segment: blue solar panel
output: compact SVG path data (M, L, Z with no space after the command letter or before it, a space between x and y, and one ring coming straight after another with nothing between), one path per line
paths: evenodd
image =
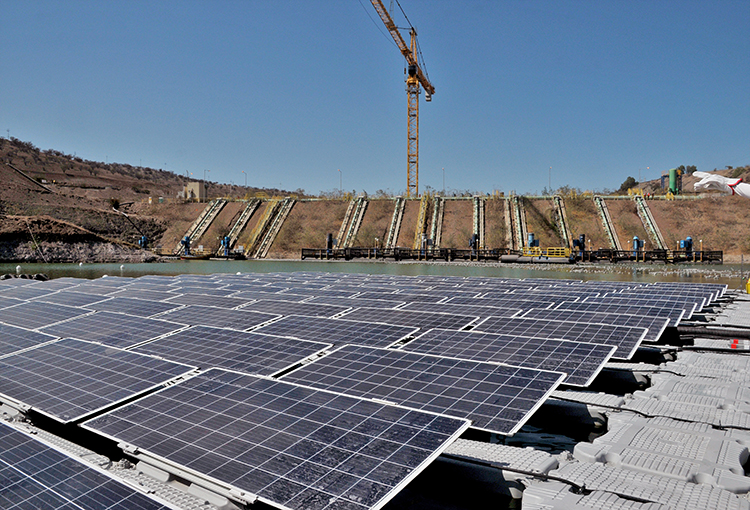
M0 508L7 510L45 509L56 510L166 510L173 507L167 507L148 496L75 459L44 443L0 422Z
M214 367L256 374L271 375L317 354L321 351L331 347L330 343L307 341L211 327L197 326L133 348L134 351L152 355L178 362L192 364L204 369Z
M44 328L42 332L60 337L69 337L101 343L115 347L128 348L138 344L178 330L184 328L184 325L156 319L139 317L109 312L97 312L90 315L73 319L69 321Z
M30 348L35 347L39 345L56 339L57 337L8 325L0 324L0 357Z
M470 331L457 331L434 329L405 344L402 349L408 351L471 360L500 363L552 371L559 371L568 374L564 382L569 385L588 386L615 352L615 346L553 339L541 339L503 335Z
M251 501L256 499L280 508L299 510L369 509L381 507L433 460L469 426L468 421L384 404L260 377L213 369L84 423L85 427L137 448L136 457L165 459L180 469L228 485Z
M501 434L514 434L566 376L562 373L448 358L394 350L352 345L346 345L285 375L281 379L304 385L362 397L393 402L410 408L435 412L470 419L473 427Z
M0 358L0 392L9 398L63 422L73 421L148 390L191 371L194 367L157 359L144 355L73 339L65 339Z

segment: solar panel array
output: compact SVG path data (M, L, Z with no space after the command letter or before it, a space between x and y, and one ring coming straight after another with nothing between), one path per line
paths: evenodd
M176 362L196 365L202 368L216 367L254 374L270 375L283 370L327 348L332 347L330 343L303 341L274 336L201 326L196 326L142 345L133 349L137 352L153 355Z
M0 394L63 422L73 421L145 391L191 371L192 367L73 339L66 339L0 358Z
M667 324L676 325L686 315L684 302L709 306L722 296L727 286L536 279L517 280L487 277L403 276L299 272L289 273L114 277L86 280L66 278L45 282L0 280L0 401L25 413L28 408L63 422L89 420L88 427L122 443L135 445L145 455L203 479L222 482L247 496L283 508L371 508L381 506L442 451L467 426L506 434L516 432L558 383L586 387L613 355L629 358L643 338L656 343ZM482 332L512 321L513 335Z
M576 386L588 386L615 352L616 346L551 339L542 339L477 332L433 329L404 345L402 349L407 351L483 362L506 363L512 365L566 373L565 384Z
M159 318L168 321L191 326L199 325L241 330L245 330L265 323L280 317L280 315L243 310L239 310L198 305L189 305L182 308L162 314Z
M287 316L254 330L259 333L308 340L319 340L323 339L336 345L355 343L376 347L387 347L415 334L419 330L412 327L336 319L296 316Z
M184 325L156 319L139 317L109 312L98 312L91 314L41 329L42 332L60 337L69 337L101 343L111 346L122 348L127 348L172 332L184 328Z
M489 317L476 326L474 330L506 335L539 338L549 338L590 342L617 346L615 357L626 359L631 358L647 333L646 329L626 326L615 326L604 324L525 318L521 317L515 318Z
M5 424L0 421L0 479L2 483L0 490L0 508L8 510L16 509L113 510L166 510L170 508L135 489L97 470L86 465L42 442Z
M523 368L354 345L347 345L284 376L281 379L304 385L364 397L393 402L411 408L471 419L473 427L502 434L514 434L566 376L561 373Z
M464 420L412 410L268 379L214 369L86 422L85 427L135 446L145 453L179 464L185 469L227 484L280 508L300 509L369 508L381 506L454 440L470 424ZM211 402L209 406L200 405L201 401Z

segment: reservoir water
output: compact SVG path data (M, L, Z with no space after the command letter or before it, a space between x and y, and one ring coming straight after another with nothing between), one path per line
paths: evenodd
M730 289L744 288L744 282L750 273L748 265L713 265L687 264L681 265L623 264L579 264L567 266L552 265L492 264L483 263L367 262L279 260L248 260L240 261L208 260L204 261L173 261L161 263L124 264L117 263L101 264L81 264L6 263L0 265L0 274L16 274L18 265L22 274L44 273L51 278L70 277L94 279L105 275L131 277L137 277L149 274L173 275L184 274L255 273L306 271L404 275L411 276L427 275L499 277L506 278L540 278L650 282L660 281L727 284Z

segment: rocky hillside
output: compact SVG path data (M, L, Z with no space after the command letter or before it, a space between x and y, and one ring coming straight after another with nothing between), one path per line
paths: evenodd
M150 257L136 248L137 239L144 233L155 244L170 252L205 205L178 200L177 195L188 181L186 177L162 170L112 163L93 162L52 150L40 150L31 143L13 139L0 139L0 260L29 260L33 259L111 261ZM653 202L654 214L660 224L664 223L670 245L687 235L703 240L705 249L717 249L735 255L750 253L750 226L746 220L750 201L716 195L712 198L695 201ZM302 247L323 248L327 232L336 234L348 205L345 199L297 203L269 253L270 257L297 258ZM444 247L465 247L471 234L471 206L468 199L446 201L442 243ZM358 246L373 246L383 242L393 210L393 200L382 197L370 203L356 241ZM584 233L598 245L606 242L590 198L573 194L566 198L573 235ZM552 208L547 198L527 203L528 225L546 245L559 245ZM501 200L487 200L486 211L487 248L505 247L507 235ZM288 191L238 186L206 182L209 197L249 198L255 196L288 196ZM239 215L243 205L236 204L227 207L200 242L209 250L216 250L219 239ZM617 221L624 240L640 234L637 217L624 202ZM418 201L406 206L399 245L408 246L413 243ZM750 181L750 167L720 169L719 174ZM238 244L248 243L251 232L265 208L263 204L249 223ZM658 180L642 184L644 191L660 194L660 184ZM683 179L685 194L691 195L696 178L687 175ZM66 255L65 245L72 247Z

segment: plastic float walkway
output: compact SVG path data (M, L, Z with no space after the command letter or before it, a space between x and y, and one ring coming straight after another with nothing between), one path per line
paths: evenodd
M552 400L586 405L591 414L604 413L608 420L608 432L590 442L578 442L572 454L551 455L529 448L524 449L464 440L455 442L443 455L497 469L513 493L515 487L522 487L522 509L527 510L579 510L595 508L642 510L713 509L750 510L750 477L744 475L750 459L750 356L743 355L743 341L711 340L697 339L691 351L678 348L676 360L654 365L643 363L607 363L607 369L645 374L652 382L648 389L623 396L587 391L553 391ZM725 327L738 326L750 315L750 298L740 295L708 324ZM722 343L725 347L724 352L700 351L701 343Z

